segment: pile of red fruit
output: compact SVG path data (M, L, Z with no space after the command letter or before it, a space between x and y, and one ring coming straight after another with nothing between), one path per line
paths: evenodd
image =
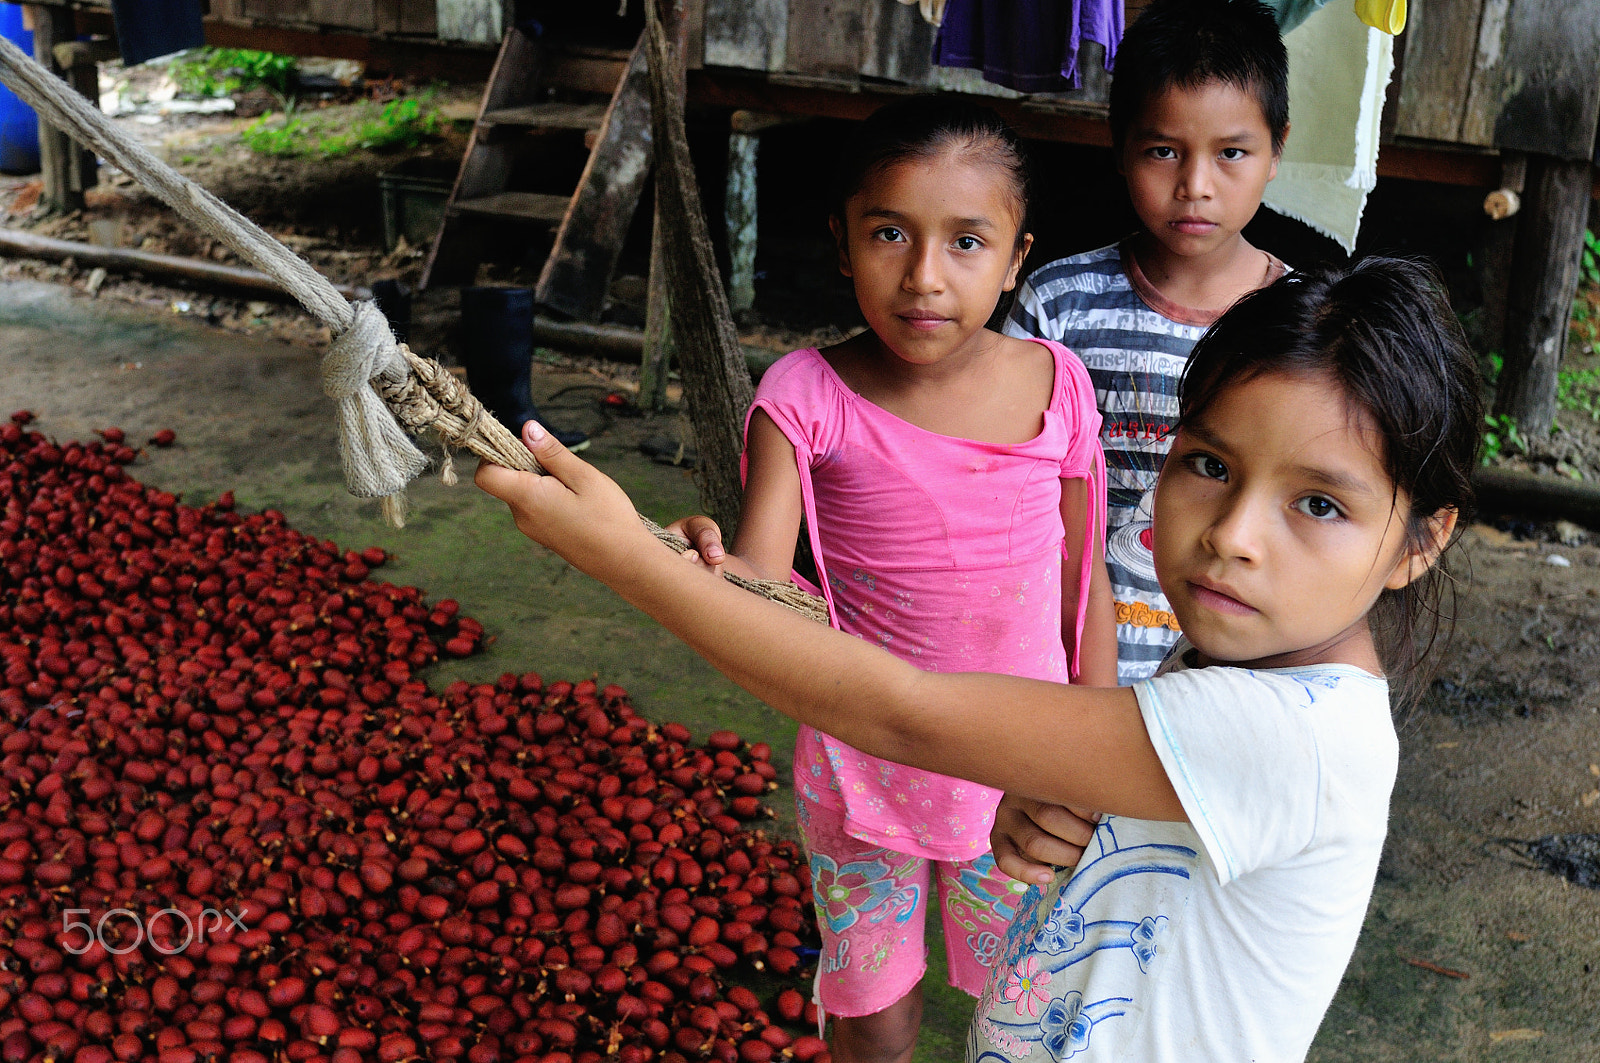
M720 731L697 747L681 724L653 725L633 713L623 689L514 676L434 692L412 675L440 652L467 656L481 645L484 630L447 600L428 606L417 589L368 580L383 551L343 552L289 528L280 513L236 514L230 495L199 509L130 479L122 467L136 455L110 430L97 443L56 445L13 420L0 433L0 1062L146 1060L162 1063L448 1059L586 1063L827 1061L824 1043L774 1024L805 1014L795 989L781 991L770 1018L754 993L727 980L747 968L792 975L815 940L806 867L795 847L745 826L769 814L760 799L775 785L769 749Z

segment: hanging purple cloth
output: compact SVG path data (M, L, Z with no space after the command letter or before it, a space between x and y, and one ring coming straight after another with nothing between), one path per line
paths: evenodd
M1124 0L948 0L933 59L938 65L982 70L985 80L1025 93L1061 92L1080 86L1077 55L1082 40L1096 41L1105 47L1105 68L1110 71L1124 27Z

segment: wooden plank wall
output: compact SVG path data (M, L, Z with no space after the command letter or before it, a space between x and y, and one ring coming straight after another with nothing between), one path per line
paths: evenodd
M1464 145L1520 150L1571 160L1589 159L1594 155L1596 127L1600 124L1600 0L1413 0L1405 33L1403 71L1395 134Z
M864 78L928 89L965 84L964 72L942 70L931 63L936 29L924 20L918 7L889 0L703 0L703 65L769 73L788 84L809 84L852 92ZM1067 97L1074 102L1104 103L1106 80L1090 73L1084 89ZM1139 10L1149 0L1129 0L1131 10ZM1096 49L1091 62L1100 64L1100 53ZM1008 94L990 87L987 92Z

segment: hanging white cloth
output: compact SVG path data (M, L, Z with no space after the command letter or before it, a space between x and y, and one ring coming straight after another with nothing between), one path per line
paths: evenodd
M1353 251L1367 197L1376 184L1380 123L1385 95L1393 70L1394 36L1369 26L1345 3L1323 6L1283 38L1289 53L1290 133L1275 179L1267 187L1262 201L1275 211L1301 221L1336 241L1348 252Z

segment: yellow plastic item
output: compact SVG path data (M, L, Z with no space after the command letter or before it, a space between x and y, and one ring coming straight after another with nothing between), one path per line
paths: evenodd
M1407 8L1406 0L1354 0L1354 8L1357 15L1365 24L1391 35L1397 35L1402 32L1406 24Z

